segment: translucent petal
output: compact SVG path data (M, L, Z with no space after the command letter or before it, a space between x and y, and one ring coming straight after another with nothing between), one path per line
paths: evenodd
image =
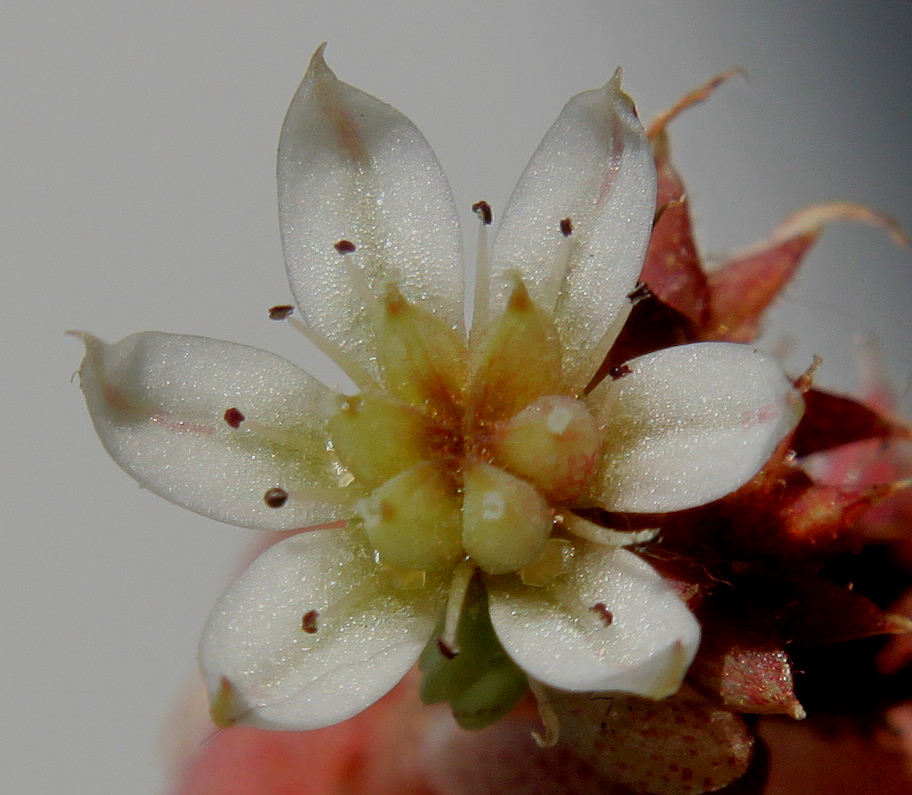
M302 730L323 727L352 717L388 692L413 665L432 632L446 597L440 583L430 577L421 589L401 590L394 588L358 534L348 530L321 530L294 536L270 548L251 565L217 603L204 630L199 654L212 701L214 717L222 725L239 722L271 729Z
M228 523L259 529L292 529L349 514L352 499L342 487L346 474L327 451L325 421L320 410L327 391L322 384L280 357L242 345L205 338L149 332L132 335L111 346L87 334L80 335L88 349L80 370L81 383L96 430L110 455L143 486L181 506ZM280 508L269 507L263 499L267 491L278 487L290 495ZM228 409L235 409L245 418L236 429L224 418Z
M590 405L604 429L603 463L591 486L592 499L610 510L648 513L674 511L705 504L738 489L758 472L782 439L797 425L804 403L775 360L743 345L727 343L701 343L662 350L627 362L630 372L616 380L605 380L590 396Z
M417 128L394 108L338 80L322 59L322 46L315 55L286 115L279 146L278 175L280 222L286 262L292 289L305 321L373 371L374 329L371 307L386 281L395 281L405 298L436 314L455 330L463 328L463 291L461 240L451 192L433 152ZM356 249L344 254L334 247L341 241L349 241Z
M493 246L491 277L492 318L506 302L510 286L506 275L517 269L537 304L555 317L563 342L565 368L573 384L582 387L594 373L629 310L627 295L633 288L641 270L655 210L655 170L651 148L628 97L621 92L619 71L605 87L573 96L543 140L512 195ZM565 238L560 226L563 219L570 219L572 234Z
M508 654L531 676L552 687L574 691L624 691L661 699L676 691L696 651L700 635L698 623L669 585L646 562L624 549L608 546L580 544L570 573L546 588L522 586L514 579L492 579L489 584L490 612L495 631Z

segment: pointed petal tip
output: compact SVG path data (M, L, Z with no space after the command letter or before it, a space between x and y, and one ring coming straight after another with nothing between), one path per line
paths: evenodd
M666 655L667 661L665 665L658 669L656 679L650 688L644 688L640 695L659 700L675 695L680 689L695 654L699 641L699 629L698 627L696 643L691 637L688 643L678 637L668 649Z
M218 689L210 695L210 715L214 724L220 729L228 728L236 723L241 716L243 711L238 710L237 692L232 682L226 677L222 676L219 681Z
M323 41L317 48L312 56L305 74L305 78L313 79L317 77L330 78L335 78L335 74L326 63L324 56L325 50L327 46L327 42Z
M81 341L88 351L90 348L99 346L104 344L103 341L91 333L80 330L68 330L64 332L66 336L72 337Z
M623 66L617 66L610 80L606 84L603 89L608 97L612 99L615 98L619 99L633 115L635 119L639 119L635 101L622 87L623 73ZM638 120L636 125L639 126Z

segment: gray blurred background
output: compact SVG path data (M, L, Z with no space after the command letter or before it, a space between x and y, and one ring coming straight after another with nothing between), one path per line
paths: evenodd
M197 634L216 595L227 584L253 534L183 512L138 489L105 455L92 430L72 378L81 357L80 345L62 331L81 327L113 341L135 330L160 329L243 341L307 364L307 353L291 329L265 320L264 308L288 300L277 230L273 177L275 144L286 105L316 45L328 39L327 60L342 78L398 106L422 128L449 174L461 211L484 197L499 211L537 142L571 93L603 84L618 63L645 119L709 77L736 64L750 73L672 125L675 157L689 184L702 250L720 253L762 239L781 217L809 202L848 198L884 210L912 229L909 87L912 83L912 5L908 2L650 1L410 2L40 2L8 4L0 14L0 254L3 271L3 498L2 609L0 787L9 793L162 793L167 762L188 723L175 718L179 696L193 683ZM801 371L814 351L827 356L819 381L847 390L857 388L853 340L859 333L881 341L884 367L909 412L911 258L876 230L846 225L828 231L801 276L777 307L768 340L791 340L789 367Z

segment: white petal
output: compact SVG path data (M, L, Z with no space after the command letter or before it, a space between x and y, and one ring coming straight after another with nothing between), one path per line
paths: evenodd
M507 272L518 269L536 303L555 315L565 351L565 367L573 383L583 385L594 373L629 310L627 295L633 288L641 270L655 210L655 169L651 147L627 97L621 92L619 71L605 87L573 96L543 140L512 195L495 241L492 257L492 311L497 312L507 301ZM569 217L574 231L565 241L560 230L560 221Z
M322 59L322 46L315 55L286 115L279 146L278 169L280 224L291 287L306 322L365 365L372 369L374 328L365 309L387 281L395 281L406 299L423 304L456 330L463 328L463 293L461 239L451 192L435 156L419 130L394 108L338 80ZM356 251L343 257L333 247L341 239L355 244Z
M665 512L690 508L715 500L739 488L758 472L780 442L796 425L804 403L775 360L743 345L727 343L701 343L662 350L627 362L631 372L616 380L606 380L590 395L590 404L604 429L605 447L602 467L591 488L592 499L610 510L636 512Z
M490 614L495 631L508 654L531 676L552 687L574 691L624 691L660 699L676 691L697 649L700 631L698 623L669 585L646 562L624 549L598 545L580 545L573 570L551 587L537 588L518 585L516 580L498 579L489 585Z
M204 630L199 656L220 723L240 722L272 729L303 730L326 726L349 718L387 693L413 665L431 634L446 599L438 582L413 591L393 588L356 532L345 530L322 530L298 535L277 544L261 555L218 602ZM313 634L302 630L302 617L312 611L311 626Z
M345 474L327 451L325 421L320 410L327 388L292 364L272 354L237 344L198 337L151 332L136 334L110 346L88 334L80 334L88 349L80 371L80 380L95 427L109 454L143 486L179 505L225 522L258 529L292 529L350 514L344 505L352 500L339 485ZM223 417L229 408L237 408L250 422L267 426L275 439L244 426L232 429ZM293 493L282 508L269 508L263 500L267 490L278 487Z

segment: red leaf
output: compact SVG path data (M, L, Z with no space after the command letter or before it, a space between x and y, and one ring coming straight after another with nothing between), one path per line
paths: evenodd
M777 643L757 630L755 623L743 616L703 621L705 630L698 656L687 675L689 681L719 696L723 703L735 711L754 714L784 714L796 719L804 718L805 712L795 695L792 664L781 643Z
M798 457L865 439L880 438L912 438L912 430L907 426L892 420L873 409L853 399L816 389L811 389L804 394L805 412L793 438L793 447Z

